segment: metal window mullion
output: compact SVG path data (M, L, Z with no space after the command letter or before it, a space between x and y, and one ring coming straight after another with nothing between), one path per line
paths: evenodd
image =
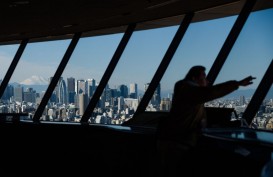
M101 95L109 80L119 60L134 30L136 26L136 24L130 24L127 29L116 50L104 74L89 103L81 119L81 123L87 123L92 114L93 110L95 109L96 105L99 100Z
M4 78L0 86L0 98L2 98L2 96L8 84L8 82L9 82L12 75L20 59L29 40L27 39L23 39L25 40L22 40L20 45L14 57L12 62L11 63L9 69L8 69Z
M71 40L70 44L67 49L53 77L44 95L38 108L37 109L33 118L33 122L39 122L43 112L54 90L69 60L80 38L81 34L82 33L75 33L72 40Z
M246 109L242 116L243 119L245 119L249 126L258 111L260 106L265 98L272 85L273 81L273 58L260 83L255 91L255 92Z
M147 106L153 95L155 90L159 84L159 83L165 72L178 47L188 27L191 22L194 15L194 13L188 13L183 20L174 37L161 62L146 91L134 115L134 117L141 113L143 113L146 109Z
M257 0L247 0L245 4L241 11L232 28L222 47L210 70L207 76L207 78L210 84L213 85L214 81L215 83L216 78L219 73L229 54L239 35L245 23L255 4Z

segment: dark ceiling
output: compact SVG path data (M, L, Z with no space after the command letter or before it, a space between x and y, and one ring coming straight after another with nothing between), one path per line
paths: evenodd
M1 28L0 29L0 44L19 43L21 39L31 38L35 41L51 40L69 38L76 32L85 32L83 36L91 36L123 32L128 24L133 23L141 23L137 26L137 30L140 30L165 26L176 25L180 23L184 15L189 12L195 12L194 22L212 19L238 14L246 0L65 0L1 0L0 7ZM273 7L273 0L258 0L254 10L258 10Z

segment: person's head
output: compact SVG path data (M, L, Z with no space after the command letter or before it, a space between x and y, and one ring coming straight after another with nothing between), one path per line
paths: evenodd
M208 82L206 78L206 74L205 72L206 68L204 66L198 65L197 66L193 66L188 72L185 77L184 80L192 81L196 83L200 86L207 86L208 84Z

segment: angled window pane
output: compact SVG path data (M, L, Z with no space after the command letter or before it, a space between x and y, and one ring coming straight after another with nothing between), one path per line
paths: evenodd
M0 69L0 86L6 74L17 51L19 47L18 43L14 45L6 45L0 46L0 64L1 62ZM0 100L0 113L8 113L8 102L10 97L12 96L13 92L12 86L8 84Z
M251 126L254 128L266 130L268 130L272 131L273 129L273 88L271 85L271 87L265 98L262 103L259 107L259 109L254 118L252 121L252 122Z
M235 108L239 118L242 116L253 94L261 80L271 61L273 57L273 52L272 48L273 44L273 26L272 22L273 14L273 9L269 9L267 10L259 11L251 13L236 42L234 46L216 80L215 84L218 83L229 80L239 80L244 78L250 75L256 77L253 84L247 87L241 87L236 91L228 95L221 99L218 99L211 103L209 103L213 106L222 107L231 107ZM263 111L260 111L256 114L259 116L258 121L264 121L269 114L263 114L264 108ZM258 122L258 124L264 124L259 122ZM261 105L262 108L265 105Z
M0 64L1 62L0 71L0 85L5 76L8 69L9 68L12 61L17 51L19 46L18 44L13 44L15 45L6 45L0 46Z
M101 79L123 35L124 34L115 34L113 35L106 35L93 37L89 37L81 38L78 43L56 87L46 107L41 119L44 121L79 122L81 118Z
M178 27L166 27L168 28L163 28L148 30L134 32L112 75L107 86L104 91L96 108L93 113L93 117L91 117L91 123L106 124L120 124L132 117L144 93L146 84L150 82L172 39Z
M161 99L160 101L151 100L150 103L146 109L146 111L162 111L167 112L170 110L171 104L174 85L177 81L183 79L186 74L191 67L195 65L202 65L206 67L206 71L209 71L227 36L236 18L237 17L229 17L213 20L195 23L191 23L181 42L177 50L160 83L161 92L159 90L158 93L161 93ZM153 99L157 97L153 97Z
M59 41L41 42L33 43L29 43L26 47L24 52L21 57L9 83L11 87L12 93L7 101L6 111L10 113L29 113L29 117L24 119L32 119L33 116L47 88L49 83L49 79L55 72L69 44L70 40L61 40Z

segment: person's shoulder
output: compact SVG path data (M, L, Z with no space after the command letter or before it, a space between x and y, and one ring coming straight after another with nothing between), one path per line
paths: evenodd
M184 85L185 81L184 80L180 80L175 83L175 88L180 87L183 85Z
M177 85L184 84L185 82L185 80L179 80L174 84Z
M197 84L191 81L187 80L180 80L178 81L177 81L175 85L184 85L195 86L199 86Z

